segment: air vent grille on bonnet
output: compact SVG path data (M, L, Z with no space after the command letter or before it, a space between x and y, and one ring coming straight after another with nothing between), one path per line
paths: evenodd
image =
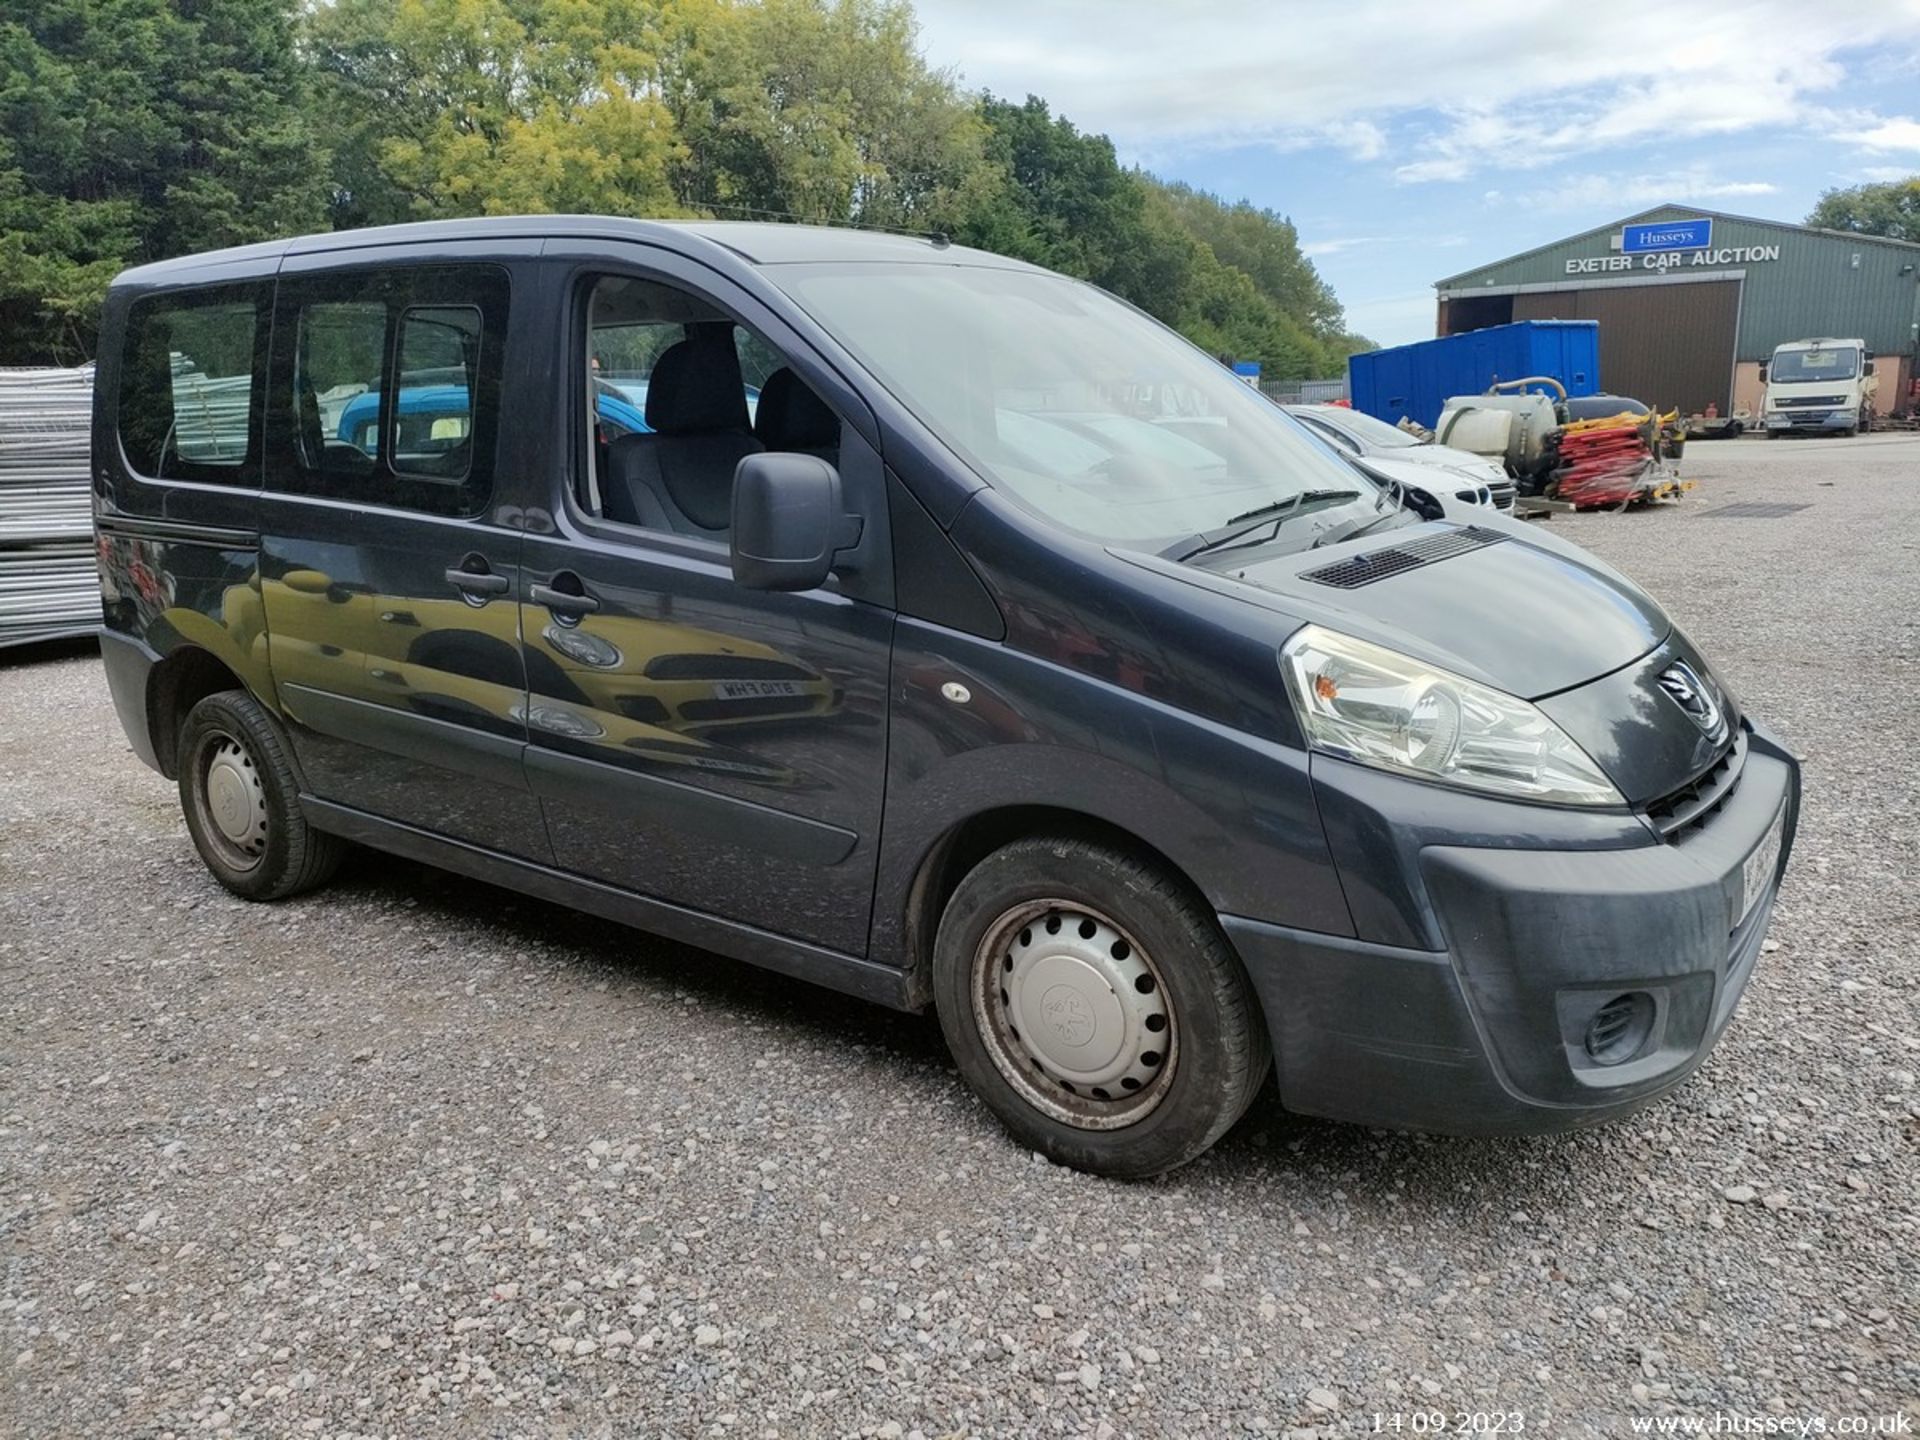
M1347 558L1319 569L1302 573L1302 579L1338 588L1358 588L1401 573L1507 540L1509 536L1501 532L1478 526L1466 526Z

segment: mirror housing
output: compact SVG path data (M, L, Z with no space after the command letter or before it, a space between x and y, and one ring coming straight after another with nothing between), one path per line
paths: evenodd
M859 544L864 522L844 510L839 472L825 460L800 453L766 452L744 457L736 466L731 503L730 559L734 581L747 588L786 591L808 590L823 585L833 570L838 554Z
M1762 363L1758 368L1758 378L1761 383L1766 383L1768 379L1768 373L1769 367L1767 363Z
M333 583L330 577L322 572L310 569L294 569L285 572L281 578L283 584L289 589L301 594L324 595L331 589Z

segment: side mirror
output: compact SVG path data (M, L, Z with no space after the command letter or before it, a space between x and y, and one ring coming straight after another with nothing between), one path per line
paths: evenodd
M1758 367L1758 378L1761 383L1767 382L1768 378L1768 366L1763 363Z
M736 583L752 589L802 591L823 585L832 571L837 554L859 543L863 522L843 509L840 478L834 466L817 457L795 453L769 452L743 457L735 471L732 499L730 548L732 573Z
M286 572L281 578L284 585L296 593L319 596L326 596L333 586L333 582L329 576L322 572L310 569L294 569Z
M1876 373L1876 358L1870 354L1865 358L1863 374L1870 376Z

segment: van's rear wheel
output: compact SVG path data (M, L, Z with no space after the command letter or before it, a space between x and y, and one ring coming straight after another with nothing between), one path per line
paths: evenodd
M1116 1177L1142 1177L1173 1168L1202 1154L1239 1118L1265 1078L1271 1054L1259 1008L1241 966L1209 913L1163 873L1121 852L1081 841L1038 838L1015 842L989 856L961 881L943 915L933 956L936 1003L948 1044L969 1082L1020 1141L1065 1164Z
M320 885L334 873L344 852L344 841L311 828L300 811L297 783L279 730L264 708L244 691L225 691L204 698L193 707L183 722L176 754L179 791L188 828L203 862L224 887L243 898L262 900L282 898Z

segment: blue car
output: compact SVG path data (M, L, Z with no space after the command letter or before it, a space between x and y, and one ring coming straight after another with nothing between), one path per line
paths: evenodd
M434 440L463 440L471 409L466 387L458 385L427 385L400 389L394 403L402 425L398 449L415 452ZM370 390L350 400L341 412L336 429L336 438L370 455L377 454L379 391ZM596 383L596 414L611 439L628 433L651 433L639 404L605 381Z

